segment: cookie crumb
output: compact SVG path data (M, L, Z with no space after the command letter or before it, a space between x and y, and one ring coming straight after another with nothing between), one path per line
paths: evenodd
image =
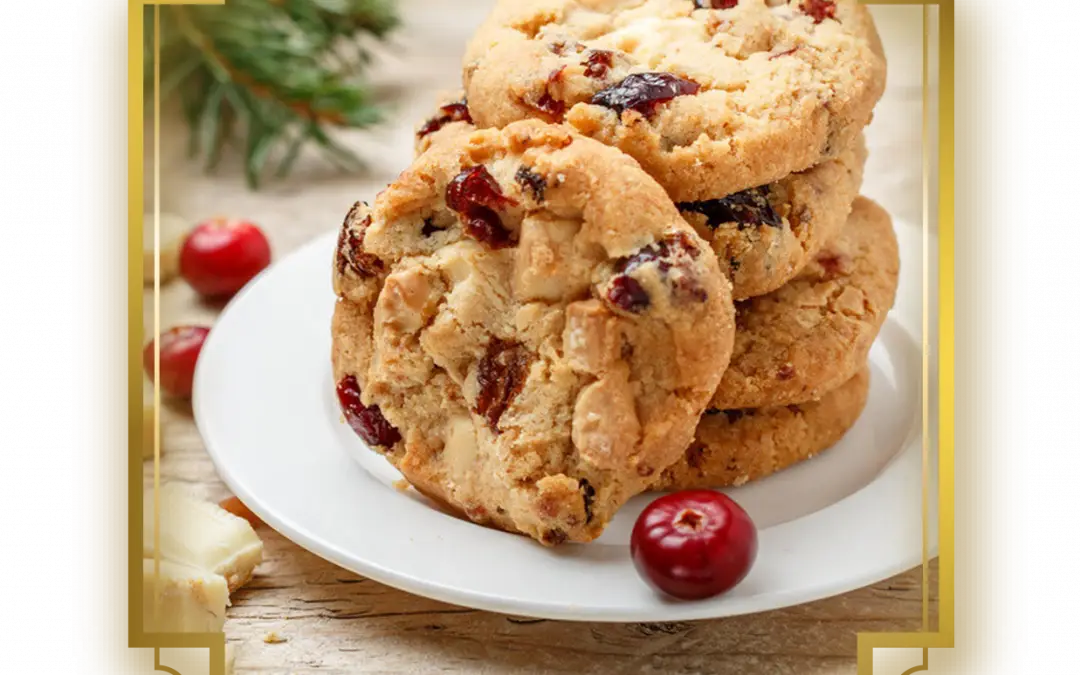
M411 487L411 485L406 479L402 478L402 479L395 480L392 484L395 489L401 492L408 492Z
M288 642L287 638L282 637L275 632L270 632L263 637L263 642L267 644L280 644Z

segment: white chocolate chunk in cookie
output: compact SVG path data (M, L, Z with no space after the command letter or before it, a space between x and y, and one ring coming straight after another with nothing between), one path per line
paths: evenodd
M625 369L618 369L584 388L578 397L574 411L572 433L573 442L582 457L601 470L625 466L638 443L641 433L641 427L636 413L633 391Z
M155 560L143 559L143 609L144 631L149 632L219 632L224 627L226 608L229 603L229 590L224 576L196 568L163 560L159 561L155 575Z
M390 275L385 281L383 302L381 306L383 310L382 321L402 333L414 333L420 330L427 318L437 297L433 293L432 285L420 267L415 267Z
M539 217L532 217L528 226L523 228L520 241L516 251L514 289L517 298L524 301L543 300L554 300L584 292L589 286L588 269L577 263L574 254L574 237L580 230L580 222Z
M566 326L563 338L563 349L570 366L580 372L599 374L607 370L620 359L623 337L618 318L604 308L600 301L594 299L570 304L566 311Z
M158 534L162 559L225 576L230 592L246 584L262 557L263 544L249 522L226 511L215 504L197 499L178 484L169 483L160 488L160 526ZM151 490L144 495L144 558L154 558L154 496Z
M452 479L459 484L466 481L470 472L474 469L476 462L478 449L475 428L470 417L456 417L448 421L445 444L443 451Z

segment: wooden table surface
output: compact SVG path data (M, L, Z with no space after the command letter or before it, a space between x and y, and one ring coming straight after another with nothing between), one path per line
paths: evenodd
M738 675L776 674L811 675L855 672L856 634L861 631L918 631L921 621L921 573L918 569L846 595L777 611L714 621L628 624L576 623L524 619L462 608L408 594L338 568L266 528L260 528L266 555L252 583L234 594L225 629L228 642L236 648L235 672L267 674L450 673L563 673L606 675L620 673L708 673ZM230 495L214 470L185 404L170 404L164 412L162 478L196 485L208 499L219 499ZM166 305L178 321L209 319L208 311L199 305ZM937 568L931 564L932 615L936 616ZM266 642L272 633L284 642ZM151 475L151 462L147 463L147 481Z
M599 673L791 673L801 675L855 672L856 632L918 630L921 620L921 575L918 569L843 596L759 615L693 623L585 624L529 620L461 608L407 594L337 568L264 528L265 559L253 581L234 595L225 630L229 643L237 647L236 673ZM186 131L166 110L162 144L162 208L195 220L219 214L253 219L268 233L277 259L317 235L337 227L353 201L370 198L408 164L414 123L430 110L433 92L455 87L459 51L491 0L462 0L456 3L404 0L406 31L378 57L372 79L375 89L395 110L390 123L375 132L348 134L346 138L365 156L370 168L361 176L341 176L313 157L306 158L293 176L254 193L246 189L235 157L228 157L215 175L209 177L183 156ZM168 402L163 413L162 480L181 481L197 487L209 499L229 496L205 450L186 403ZM201 303L183 282L174 282L161 289L162 329L184 323L211 324L220 308ZM146 335L152 335L153 294L146 290ZM931 567L931 589L936 589L936 565ZM147 462L145 476L149 486L153 463ZM284 641L264 641L272 632Z

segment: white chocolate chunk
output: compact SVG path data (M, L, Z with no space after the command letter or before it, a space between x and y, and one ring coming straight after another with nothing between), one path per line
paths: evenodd
M160 490L160 554L163 559L222 575L228 581L228 591L233 591L245 584L262 558L263 544L249 522L222 509L215 504L197 499L175 484L166 484ZM144 497L144 558L154 557L154 495L149 490Z
M179 275L179 257L183 244L192 228L191 224L185 219L177 215L163 212L160 216L160 280L163 285ZM152 285L154 281L155 267L155 226L153 213L145 213L144 218L144 235L143 239L144 253L144 284Z
M465 481L470 471L475 467L478 448L476 440L475 428L471 419L467 417L455 417L449 422L445 440L444 453L454 481L460 483Z
M222 630L224 623L229 591L224 577L192 567L161 560L158 567L159 574L155 575L155 562L151 559L143 559L143 599L144 627L147 632L217 632Z

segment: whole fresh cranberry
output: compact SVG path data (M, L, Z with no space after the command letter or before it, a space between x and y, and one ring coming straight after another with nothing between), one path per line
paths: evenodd
M179 326L171 329L161 334L157 340L153 340L144 347L143 362L145 370L150 379L154 380L154 360L155 342L160 343L160 386L168 395L179 398L187 398L191 396L195 369L198 357L209 332L209 328L198 326Z
M184 279L201 295L208 298L225 298L233 295L270 264L271 252L267 238L257 226L249 221L220 218L214 218L201 223L193 230L184 243L180 256L180 272Z
M661 497L648 506L638 519L632 532L631 555L638 573L655 588L677 598L689 600L706 599L728 591L744 579L754 562L757 551L757 535L755 526L745 511L726 495L709 490L690 490Z

